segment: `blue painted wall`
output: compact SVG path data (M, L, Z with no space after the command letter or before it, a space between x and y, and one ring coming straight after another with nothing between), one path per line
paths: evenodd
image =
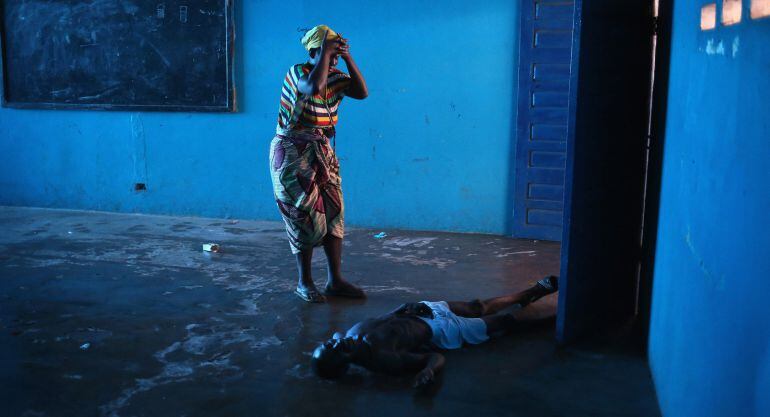
M675 1L674 12L669 95L649 347L649 357L663 414L667 416L770 416L770 293L770 148L770 18L751 20L748 13L749 1L743 1L743 21L737 25L704 32L699 31L700 8L705 2Z
M272 196L267 160L268 146L274 132L281 81L290 65L307 59L296 29L324 22L350 38L352 52L368 81L371 97L360 103L348 98L341 108L337 147L342 164L348 223L378 228L397 227L420 229L506 233L511 206L509 200L513 137L518 12L517 2L501 0L477 2L455 0L438 3L413 1L365 2L342 0L323 7L311 1L294 2L288 10L284 1L236 1L237 26L236 73L240 113L232 114L140 113L81 111L45 111L0 109L0 204L241 218L280 219ZM145 182L149 190L140 194L133 191L134 182Z

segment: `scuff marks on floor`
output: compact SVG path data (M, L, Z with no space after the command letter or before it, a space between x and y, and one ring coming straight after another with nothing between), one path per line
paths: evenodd
M163 366L159 373L150 377L136 379L131 387L124 389L117 398L99 407L102 416L119 417L121 409L129 405L135 396L153 389L159 386L191 380L198 373L204 373L207 379L219 379L236 380L242 378L245 372L232 358L234 351L238 349L249 351L281 347L283 342L273 335L261 336L257 328L242 329L233 324L216 320L206 323L190 323L185 328L187 333L183 340L177 341L157 352L152 356Z
M396 263L407 263L416 266L429 266L443 269L457 262L453 259L435 257L429 258L423 257L418 254L411 254L401 255L384 252L379 254L380 257Z
M405 263L414 266L418 266L433 267L443 269L455 263L456 260L448 257L438 256L436 248L432 243L439 238L431 236L426 237L394 236L386 235L386 237L376 243L367 245L369 250L362 253L365 256L372 256L379 257L394 263Z
M498 253L494 255L498 258L503 258L514 255L528 255L533 256L537 252L533 250L528 250L530 251L518 251L510 252Z
M396 246L397 247L412 247L419 248L427 246L437 239L437 237L393 237L384 239L383 246L388 247Z
M421 292L415 288L411 287L395 285L390 286L388 285L362 285L361 288L368 294L375 294L385 292L401 292L411 294L418 294Z

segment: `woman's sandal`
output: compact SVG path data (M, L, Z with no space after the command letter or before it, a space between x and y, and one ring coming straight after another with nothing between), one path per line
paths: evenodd
M296 295L305 301L312 303L324 303L326 300L325 296L319 292L314 288L304 288L298 287L293 291Z

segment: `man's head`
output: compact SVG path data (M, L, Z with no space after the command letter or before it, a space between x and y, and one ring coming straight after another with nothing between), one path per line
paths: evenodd
M359 347L361 341L351 338L333 338L328 340L318 347L313 353L311 361L314 372L320 377L330 379L338 378L346 373L352 358L352 356Z

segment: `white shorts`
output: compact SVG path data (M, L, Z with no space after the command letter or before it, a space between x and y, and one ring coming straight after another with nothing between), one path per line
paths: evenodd
M485 322L480 318L468 318L458 316L450 310L447 302L443 301L434 302L426 301L420 301L432 309L434 315L433 319L422 317L418 317L429 325L433 334L431 342L437 347L443 349L456 349L462 347L463 343L474 344L479 344L488 340L487 329Z

